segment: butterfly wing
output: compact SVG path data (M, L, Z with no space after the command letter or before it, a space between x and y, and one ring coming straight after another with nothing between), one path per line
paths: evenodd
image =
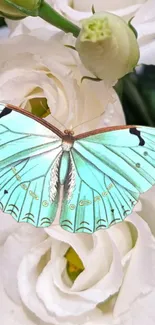
M70 153L71 161L71 178L72 188L70 188L72 193L71 200L66 192L60 220L61 226L68 231L77 232L86 232L91 233L102 228L106 228L115 223L122 221L125 217L131 213L139 198L139 194L145 192L155 184L155 129L147 127L139 127L135 128L131 128L105 132L98 134L89 136L75 141Z
M45 227L51 224L56 214L58 198L56 184L57 178L56 178L59 160L61 156L62 150L61 144L62 142L61 138L53 132L31 118L12 110L9 111L4 105L0 105L0 209L5 212L12 215L17 222L27 222L33 224L34 226ZM49 188L51 186L52 192L51 194ZM50 195L52 196L52 200L50 200ZM55 171L55 175L51 174Z

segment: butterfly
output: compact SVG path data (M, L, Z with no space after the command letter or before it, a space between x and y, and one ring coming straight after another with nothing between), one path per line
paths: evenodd
M19 108L9 105L0 104L0 209L4 212L13 216L17 222L26 222L38 227L49 227L55 218L59 218L59 223L63 229L73 233L77 232L92 233L100 229L105 229L116 223L123 221L132 211L138 200L140 194L151 188L155 183L155 128L140 126L125 126L104 128L74 136L72 131L68 130L62 132L54 126L45 121Z

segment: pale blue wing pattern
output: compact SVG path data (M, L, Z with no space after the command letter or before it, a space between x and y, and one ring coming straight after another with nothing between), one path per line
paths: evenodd
M138 127L134 128L111 131L90 136L75 141L70 153L72 178L71 180L73 187L71 199L68 199L68 194L66 190L60 221L61 226L66 230L73 232L84 232L91 233L102 228L107 228L113 224L122 221L125 217L131 213L139 198L139 194L145 192L155 184L155 129L147 127Z
M58 195L56 191L54 200L50 203L49 191L49 187L51 183L51 170L53 165L61 154L62 150L61 146L62 142L61 138L51 131L31 118L12 110L11 113L0 118L0 209L6 213L10 214L19 222L28 222L39 227L48 227L53 221L57 212ZM2 113L5 106L0 104L0 115Z

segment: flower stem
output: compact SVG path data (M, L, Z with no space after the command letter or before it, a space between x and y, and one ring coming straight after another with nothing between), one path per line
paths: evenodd
M56 27L62 30L67 33L71 33L76 37L78 36L80 32L80 28L76 25L74 24L70 21L66 19L62 16L47 3L44 1L43 1L39 9L39 16L46 21Z

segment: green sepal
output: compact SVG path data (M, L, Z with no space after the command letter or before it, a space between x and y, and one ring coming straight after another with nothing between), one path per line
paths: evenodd
M95 9L93 4L91 10L94 15L96 13L95 10Z
M138 33L136 29L135 29L131 23L131 21L132 21L134 17L133 17L129 20L128 25L129 27L133 32L137 40L138 36Z
M22 5L19 5L12 2L12 0L5 0L5 2L9 4L13 7L17 9L28 16L38 16L39 14L39 9L43 2L43 0L38 0L37 6L33 9L24 8ZM20 1L23 2L23 1L24 0Z
M0 11L0 17L1 17L13 20L20 20L26 18L26 15L22 17L21 16L17 17L19 16L16 17L8 14L4 14L4 13Z
M75 47L74 46L65 44L64 46L73 50L77 51Z
M81 79L81 84L85 79L88 80L89 80L97 82L101 81L102 79L95 77L83 76Z

